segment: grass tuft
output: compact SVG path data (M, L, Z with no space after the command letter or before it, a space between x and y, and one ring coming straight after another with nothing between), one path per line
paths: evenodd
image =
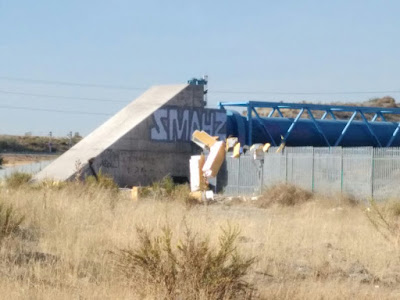
M32 174L21 172L15 172L5 178L5 182L8 188L18 188L22 186L27 185L32 178Z
M378 204L375 200L371 199L369 202L370 206L366 210L366 215L368 219L375 229L387 240L393 242L397 244L400 240L400 226L398 218L399 212L399 207L398 203L391 202L393 203Z
M239 229L234 227L223 228L219 240L219 247L213 248L209 242L209 238L202 238L195 234L187 227L183 239L173 244L173 233L169 227L165 227L160 235L153 235L151 231L138 227L137 232L139 241L137 247L120 250L116 255L118 269L139 288L149 284L156 290L156 294L163 298L168 299L250 299L252 292L252 286L243 279L254 262L254 258L246 259L237 252L236 241L240 233Z
M176 201L181 202L190 207L194 205L199 203L198 201L190 196L190 186L187 184L175 184L171 176L167 175L161 181L155 182L149 187L145 189L145 193L148 197L153 199L165 201L165 200L170 201Z
M167 175L161 180L153 183L150 188L154 197L157 198L170 197L173 193L175 189L176 186L171 176Z
M400 201L398 200L389 200L386 206L388 214L389 214L394 217L400 217Z
M291 184L279 184L265 190L262 195L258 198L256 205L261 208L266 208L274 204L285 206L291 206L303 203L308 201L312 199L313 193Z
M18 229L20 225L23 221L24 220L24 216L19 216L11 205L6 205L2 203L0 203L0 242L5 238L9 236Z
M85 180L85 184L96 187L112 190L117 190L120 188L114 180L113 177L109 175L104 173L103 173L101 169L97 174L97 179L95 176L91 175L86 177Z

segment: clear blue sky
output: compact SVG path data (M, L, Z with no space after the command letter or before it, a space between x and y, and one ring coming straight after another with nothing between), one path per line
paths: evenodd
M100 102L75 99L35 97L3 92L55 95L66 97L97 98L130 102L145 90L126 90L60 85L36 84L26 81L13 81L5 78L15 78L125 86L144 89L155 84L184 83L193 76L209 75L210 104L214 105L219 101L252 100L289 101L361 101L387 95L400 99L400 78L400 1L337 0L333 1L273 1L269 0L249 1L163 1L133 1L123 0L109 1L91 0L46 1L0 0L0 134L23 134L30 131L43 136L50 131L59 136L64 136L70 131L88 134L107 119L107 115L80 115L12 109L9 106L113 114L124 106L125 102ZM383 93L347 94L282 95L264 92L320 92L383 91ZM217 91L237 91L260 92L259 94L224 94Z

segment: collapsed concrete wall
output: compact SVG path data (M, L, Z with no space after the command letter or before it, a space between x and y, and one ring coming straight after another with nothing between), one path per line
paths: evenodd
M170 85L168 86L156 86L148 90L72 148L35 176L35 180L51 179L56 180L70 180L79 174L88 175L100 172L110 174L120 186L147 185L162 178L168 174L178 177L189 178L189 160L191 155L199 150L191 141L191 135L194 130L199 129L205 130L210 134L224 139L226 132L226 115L224 111L204 108L203 93L203 86L189 85ZM90 167L89 160L92 162Z

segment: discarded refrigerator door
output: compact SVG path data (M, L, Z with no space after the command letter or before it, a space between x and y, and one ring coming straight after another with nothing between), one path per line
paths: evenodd
M210 152L204 165L202 170L204 174L205 177L216 177L220 168L224 161L225 157L225 143L221 141L217 141L210 149Z
M197 155L195 156L191 156L189 164L190 168L190 183L191 191L193 192L201 190L204 190L206 186L206 182L202 171L205 161L205 159L204 155Z
M192 135L192 142L196 143L199 146L204 149L207 147L210 148L217 142L218 137L214 137L210 135L204 131L195 130Z

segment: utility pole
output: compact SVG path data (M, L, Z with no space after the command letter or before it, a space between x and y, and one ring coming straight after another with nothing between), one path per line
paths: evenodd
M204 75L203 77L204 87L204 100L206 106L208 102L208 75Z
M69 139L69 148L73 147L72 146L72 131L70 131L68 135Z
M52 133L50 130L49 135L49 143L48 144L49 148L49 152L52 153Z

